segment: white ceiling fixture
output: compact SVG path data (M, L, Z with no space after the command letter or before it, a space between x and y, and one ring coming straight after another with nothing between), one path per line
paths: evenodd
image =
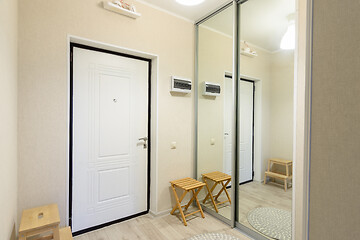
M177 2L179 0L135 0L138 2L169 13L170 14L186 19L194 23L196 21L223 5L232 1L229 0L205 0L200 4L190 7L187 5L182 5ZM189 0L185 2L197 2L201 0Z
M198 5L204 2L206 0L176 0L176 2L178 2L180 4L187 6L193 6Z
M295 22L293 21L291 22L290 22L288 27L287 30L282 38L280 46L281 49L286 50L290 50L295 49Z
M294 13L287 15L288 24L287 29L281 40L280 47L281 49L286 50L291 50L295 49L295 22L294 17L295 19L295 15Z

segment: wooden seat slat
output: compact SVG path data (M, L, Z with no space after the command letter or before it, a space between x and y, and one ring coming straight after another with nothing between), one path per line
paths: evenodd
M211 180L216 182L220 182L231 179L231 176L227 174L220 172L210 172L212 173L202 174L202 175L207 178Z
M270 161L278 163L288 164L291 163L292 165L292 160L288 160L277 158L273 158L269 159Z

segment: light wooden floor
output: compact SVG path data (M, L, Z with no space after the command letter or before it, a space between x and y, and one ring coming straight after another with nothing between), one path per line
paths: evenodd
M95 231L80 235L74 238L76 240L139 240L137 239L146 240L184 240L196 235L209 232L224 233L235 236L242 240L251 240L239 232L211 216L205 213L205 217L204 219L197 215L187 218L188 226L184 226L177 216L169 215L158 217L154 217L149 214L136 218Z
M247 220L247 214L252 210L259 207L272 207L286 210L291 212L292 208L292 188L289 188L285 193L283 186L276 184L271 182L265 185L259 182L254 181L246 184L240 185L239 208L239 222L250 229L254 230ZM227 203L219 206L219 214L229 219L231 215L231 208L229 203ZM221 202L226 200L225 194L222 194L217 201ZM211 202L207 200L206 206L209 208L213 208ZM229 188L229 193L231 192Z

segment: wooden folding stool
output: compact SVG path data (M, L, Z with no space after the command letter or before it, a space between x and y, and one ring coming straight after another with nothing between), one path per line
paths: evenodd
M230 182L231 180L231 176L227 174L220 172L217 171L209 173L205 174L202 174L203 180L205 182L208 193L203 202L204 203L210 198L212 202L217 213L218 213L218 210L217 205L222 204L228 202L231 204L231 199L227 190L226 187ZM218 203L215 202L223 191L224 191L228 199L228 200ZM215 195L211 194L219 183L222 187L220 191ZM214 182L214 184L210 190L208 179Z
M169 182L171 183L171 187L173 191L175 199L176 199L176 204L173 208L170 214L174 214L175 210L178 209L180 213L183 220L184 225L187 226L187 223L185 217L192 215L200 211L202 218L204 218L204 214L201 207L199 202L197 196L205 184L194 179L190 178L185 178ZM194 200L195 200L199 209L199 210L190 213L186 215L184 215L182 208L185 207L184 211L186 211L190 205ZM190 190L193 194L193 195L190 201L185 205L181 205L182 200L183 200L186 195ZM185 190L179 200L179 198L176 192L176 188L181 188L179 189Z

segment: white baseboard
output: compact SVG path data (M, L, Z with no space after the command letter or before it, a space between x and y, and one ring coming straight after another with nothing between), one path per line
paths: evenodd
M164 210L159 212L154 212L150 210L149 211L150 214L155 217L166 216L164 215L170 214L170 213L172 209L166 209L168 210Z

